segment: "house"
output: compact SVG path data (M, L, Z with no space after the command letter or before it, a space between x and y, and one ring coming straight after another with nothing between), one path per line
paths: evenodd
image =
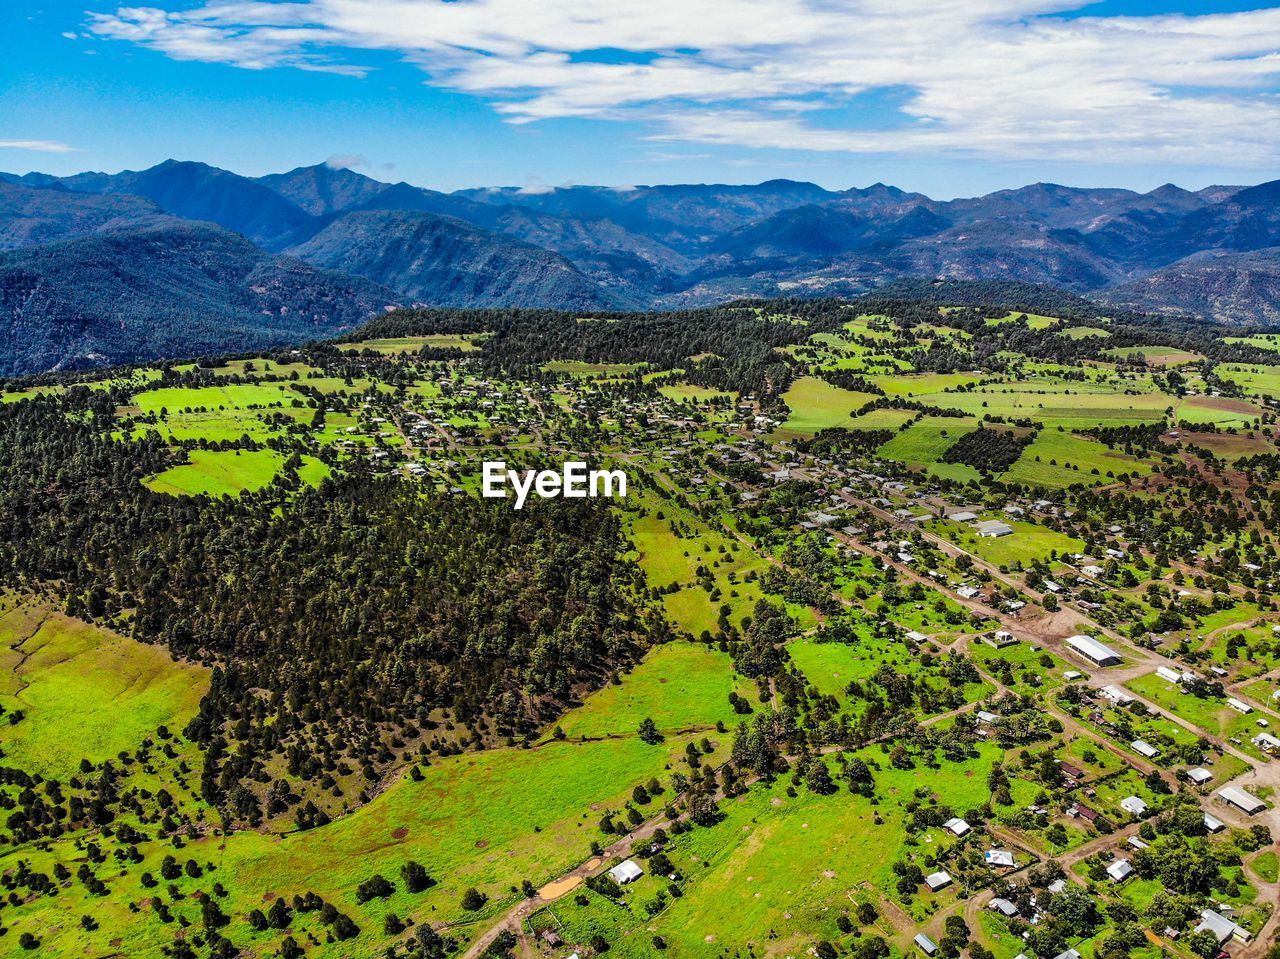
M1083 819L1088 822L1093 823L1098 821L1102 818L1099 813L1077 800L1068 810L1069 815Z
M1001 897L997 897L992 899L989 904L989 908L999 912L1006 917L1016 916L1018 912L1016 905L1007 899Z
M635 881L643 875L643 870L632 860L628 859L609 870L609 875L619 886Z
M1234 697L1228 697L1226 700L1227 705L1239 712L1246 715L1254 711L1252 706Z
M1252 740L1253 744L1265 752L1269 753L1273 752L1280 751L1280 739L1273 735L1265 732L1255 736Z
M951 514L946 518L956 522L971 522L978 519L977 515L970 511L966 511L962 510Z
M1240 809L1249 815L1253 815L1265 809L1267 805L1245 790L1238 787L1229 786L1219 791L1219 796L1224 800Z
M1047 887L1049 892L1056 895L1064 891L1066 887L1066 881L1063 879L1057 879Z
M1081 955L1077 950L1070 948L1054 957L1054 959L1081 959Z
M1159 749L1149 744L1142 740L1134 740L1130 745L1133 750L1148 759L1152 759L1159 755Z
M980 589L971 585L965 585L956 589L956 594L965 599L974 599L980 595Z
M923 933L919 933L914 938L913 942L925 955L932 956L937 953L939 947L928 936Z
M989 646L996 649L1001 649L1017 644L1018 641L1014 635L1006 630L998 630L993 633L983 636L982 641Z
M1212 779L1212 774L1206 769L1199 767L1187 771L1187 776L1196 786L1202 786L1207 783Z
M1015 858L1012 852L1005 850L989 850L984 853L984 860L989 867L1000 868L1006 867L1010 868L1015 866Z
M1204 825L1209 833L1214 834L1221 832L1226 828L1225 823L1208 813L1203 813L1203 819Z
M1184 675L1174 669L1164 666L1159 666L1156 671L1159 677L1171 683L1179 684L1183 681Z
M1118 665L1123 660L1118 653L1087 635L1080 634L1067 637L1064 642L1070 649L1098 666Z
M1206 908L1200 912L1201 922L1196 926L1194 931L1198 933L1207 932L1214 936L1220 945L1224 943L1229 939L1235 939L1241 942L1248 942L1251 937L1251 933L1230 919L1211 909Z
M916 643L920 643L928 641L928 637L926 634L913 630L906 633L906 638Z
M1122 800L1120 806L1135 817L1140 818L1144 816L1148 809L1147 803L1139 797L1133 796L1129 796Z
M988 520L974 524L974 529L980 537L989 538L997 538L1012 534L1014 531L1012 527L1003 521L995 520Z
M976 714L979 723L987 725L994 725L998 723L1000 719L1000 715L983 710L979 710Z
M953 817L943 824L943 827L957 836L962 836L969 832L971 828L969 824L963 819L958 817Z
M1148 844L1135 835L1129 837L1127 840L1127 844L1132 848L1136 850L1140 850L1148 848Z
M925 877L924 882L930 891L937 891L951 884L952 879L948 873L940 870Z
M1084 770L1069 763L1061 761L1059 763L1060 769L1064 776L1071 780L1078 782L1085 778L1086 774Z
M1130 704L1134 701L1134 697L1122 688L1115 685L1110 685L1099 688L1099 692L1101 696L1117 706L1126 706Z
M1046 589L1055 594L1062 593L1064 589L1062 585L1053 580L1047 578L1043 580L1043 584Z
M1117 883L1123 883L1133 872L1132 866L1128 860L1117 860L1109 865L1106 869L1106 872L1111 881Z

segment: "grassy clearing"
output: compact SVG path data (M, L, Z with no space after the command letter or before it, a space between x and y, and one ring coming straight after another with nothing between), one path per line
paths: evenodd
M4 687L0 702L10 714L21 709L25 718L15 725L0 723L0 742L8 763L29 771L64 780L75 774L82 757L97 763L133 748L161 724L180 730L193 715L208 685L208 671L202 667L177 663L161 648L148 646L73 619L43 607L25 604L12 607L0 619L0 645L5 650Z
M880 447L876 454L883 458L914 465L939 463L946 452L963 436L976 429L978 424L975 420L946 417L927 416L923 417Z
M868 378L890 397L912 396L940 392L977 382L982 376L968 373L925 373L877 375Z
M834 386L817 377L806 376L795 380L782 398L792 413L779 432L794 435L811 435L824 428L845 426L849 424L852 413L876 398L871 394L848 391Z
M590 696L581 707L568 714L559 725L568 738L590 738L634 734L642 719L651 718L665 734L682 730L707 731L720 721L731 727L739 720L728 701L729 692L736 692L752 701L756 698L754 685L736 676L729 655L702 645L677 641L656 648L618 684L607 686Z
M1151 471L1152 464L1117 451L1092 438L1063 430L1047 429L1039 432L1012 467L1001 476L1003 481L1057 488L1063 488L1075 484L1098 484L1123 473L1142 475Z
M423 348L438 349L451 349L466 352L473 352L479 350L481 342L491 334L438 334L374 339L352 343L339 344L338 349L347 352L361 352L367 350L383 355L391 355L420 352Z
M1148 365L1164 367L1183 365L1201 361L1206 358L1201 354L1172 347L1160 346L1134 346L1113 348L1105 351L1104 355L1121 362L1126 362L1137 356Z
M175 495L233 495L262 488L272 482L284 464L284 458L278 452L268 450L230 450L226 451L192 450L189 454L189 463L173 467L147 480L146 485L155 491ZM330 473L328 467L317 459L305 456L299 475L304 482L314 485Z
M1265 415L1265 411L1255 404L1242 400L1220 397L1198 395L1181 399L1175 410L1175 418L1178 423L1200 424L1211 423L1226 427L1235 426L1239 427L1259 420Z
M962 765L946 763L922 776L920 770L892 770L879 749L864 750L863 755L881 767L875 773L880 805L844 792L824 798L801 788L797 797L788 796L786 777L771 787L755 787L745 796L722 807L727 816L720 824L675 838L669 856L685 878L683 895L651 920L642 908L666 883L648 875L628 889L625 906L618 908L591 894L585 907L565 899L553 909L568 942L583 942L597 931L616 941L611 953L627 959L653 955L652 933L663 935L673 956L710 958L724 955L726 945L772 956L801 955L814 938L839 939L835 920L865 894L898 899L891 867L903 850L905 809L922 789L928 802L945 803L960 811L978 807L989 799L985 776L1000 753L994 747L984 746L979 759ZM939 901L953 901L954 893L946 890L937 897L921 893L910 909L927 914ZM924 846L915 856L938 851ZM883 935L895 937L893 928L885 926Z
M987 325L1002 325L1007 323L1024 322L1030 329L1037 330L1047 329L1064 321L1059 318L1031 313L1015 312L1010 312L1002 317L986 318Z
M1187 694L1153 673L1127 682L1126 687L1161 706L1173 714L1214 736L1235 742L1241 750L1256 758L1264 758L1251 742L1256 714L1250 716L1242 714L1226 705L1225 699L1203 699Z
M1041 559L1048 559L1055 551L1059 555L1082 552L1084 541L1038 525L1001 516L1001 519L1013 528L1014 532L1007 536L992 538L978 536L969 525L942 519L935 519L928 522L927 528L987 562L1000 566L1026 565Z
M992 386L970 393L933 393L916 397L921 402L944 409L956 409L978 417L989 414L1015 420L1028 419L1049 428L1063 427L1067 429L1140 424L1159 421L1173 401L1168 395L1154 393L1125 394L1119 387L1095 386L1091 388L1086 384L1074 384L1068 389L1037 381L996 386Z
M575 360L554 360L547 363L542 368L548 372L567 374L576 378L614 378L626 376L647 368L647 363L592 363Z
M704 404L714 400L732 403L736 401L736 394L730 393L693 384L673 384L659 387L658 391L664 396L675 401L696 404Z
M1098 327L1090 326L1072 326L1059 331L1058 335L1069 339L1076 340L1092 337L1110 338L1113 334L1109 331Z

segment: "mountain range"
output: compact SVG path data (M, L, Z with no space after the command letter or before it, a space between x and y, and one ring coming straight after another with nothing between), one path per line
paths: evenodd
M804 181L772 180L753 185L579 186L532 190L503 187L441 192L322 164L253 179L197 162L170 160L146 170L66 176L0 174L0 343L31 343L24 357L0 356L0 372L23 372L165 353L180 344L233 344L242 349L343 330L369 313L397 304L554 307L579 310L658 309L700 305L741 297L857 295L903 277L1011 281L1052 285L1107 305L1253 325L1280 321L1280 180L1252 187L1216 186L1193 192L1168 184L1150 192L1037 184L972 198L941 200L883 185L834 192ZM30 331L47 328L36 349ZM181 332L186 324L201 333L193 340Z

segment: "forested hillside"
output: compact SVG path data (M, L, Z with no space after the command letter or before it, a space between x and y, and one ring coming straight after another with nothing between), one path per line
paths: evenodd
M269 255L242 237L215 226L162 217L146 225L131 226L53 244L0 253L0 374L9 375L56 369L74 369L196 353L260 348L329 336L352 327L397 301L397 294L366 279L316 268L295 259Z

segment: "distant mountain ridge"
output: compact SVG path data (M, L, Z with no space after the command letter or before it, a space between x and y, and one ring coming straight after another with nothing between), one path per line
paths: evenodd
M1216 186L1193 192L1168 183L1148 192L1039 183L980 196L943 201L883 184L837 191L788 179L745 185L572 186L552 189L482 188L446 193L323 164L252 178L197 162L169 160L146 170L59 176L0 174L0 250L19 251L177 220L215 224L252 242L265 257L286 252L315 266L347 274L352 298L336 309L343 316L363 302L357 278L406 303L448 306L557 306L575 309L658 309L704 305L742 296L848 296L869 292L901 278L1048 284L1102 301L1249 325L1274 322L1280 308L1271 252L1280 247L1280 180L1249 187ZM219 302L239 302L234 282Z
M336 335L400 301L396 293L365 279L324 270L291 258L268 254L241 236L213 225L159 216L142 225L113 229L55 243L0 253L0 376L272 347Z

